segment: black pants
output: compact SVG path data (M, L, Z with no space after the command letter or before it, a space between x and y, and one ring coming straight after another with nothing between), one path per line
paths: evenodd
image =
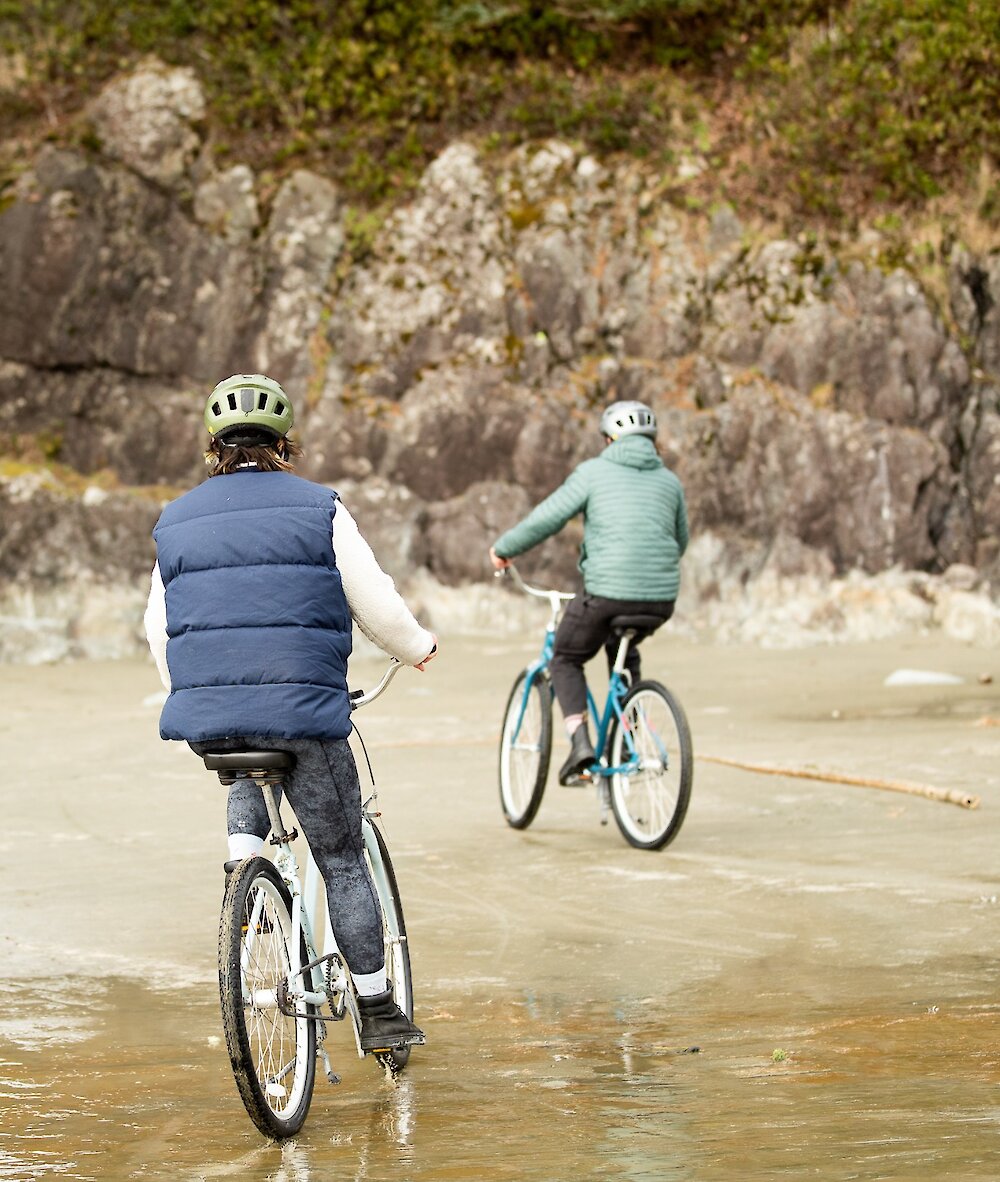
M583 667L604 646L610 671L617 654L619 640L611 632L610 622L614 616L639 614L661 618L661 623L670 619L674 609L674 601L629 601L597 597L584 592L569 602L556 633L553 658L550 663L550 672L555 693L564 717L587 713L586 683ZM640 658L637 644L633 641L626 660L626 667L633 683L640 678Z

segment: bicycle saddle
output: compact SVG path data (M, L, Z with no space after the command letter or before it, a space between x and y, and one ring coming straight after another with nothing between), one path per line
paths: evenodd
M640 640L651 634L664 623L663 617L644 614L615 615L610 622L611 628L615 635L620 637L627 632L635 632L636 639Z
M203 760L207 770L230 774L241 772L245 774L262 773L280 773L290 771L296 764L296 756L290 752L271 750L247 750L245 751L224 751L204 753Z

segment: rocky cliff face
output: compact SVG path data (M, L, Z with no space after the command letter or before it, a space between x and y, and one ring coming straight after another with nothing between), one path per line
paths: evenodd
M95 99L87 151L42 147L0 218L0 434L44 438L61 463L83 477L77 491L37 472L0 468L0 659L127 651L134 642L163 486L186 487L200 478L201 410L207 390L229 372L263 370L284 383L295 400L307 476L339 487L386 567L418 596L439 629L475 620L484 592L447 592L487 581L486 546L597 447L597 409L614 398L642 398L661 416L663 453L687 487L694 535L682 603L689 618L746 635L750 619L774 618L774 637L842 632L851 614L829 604L868 575L878 579L885 617L943 623L959 595L969 597L958 634L1000 640L997 609L981 594L1000 584L1000 256L951 251L947 307L937 307L909 274L876 267L877 239L854 244L851 263L813 241L757 240L727 207L708 217L682 216L664 195L676 178L601 163L560 142L524 148L497 162L458 142L433 162L413 200L390 216L360 262L345 255L345 215L334 183L301 170L284 181L265 206L262 181L241 165L219 169L200 129L205 105L195 76L151 62ZM572 528L523 560L526 574L563 583L573 578L577 533ZM791 579L805 597L799 619L782 621L760 597L768 586L786 607Z

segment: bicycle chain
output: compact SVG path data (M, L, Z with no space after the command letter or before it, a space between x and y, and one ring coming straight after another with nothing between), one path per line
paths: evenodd
M333 955L327 961L325 969L325 987L332 1014L333 1020L339 1021L343 1019L346 1009L346 996L342 991L339 996L339 1004L334 1003L335 993L333 985L333 970L335 960L338 967L338 972L344 968L339 956Z

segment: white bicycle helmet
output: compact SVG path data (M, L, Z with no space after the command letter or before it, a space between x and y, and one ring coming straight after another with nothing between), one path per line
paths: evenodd
M654 439L658 430L655 416L649 407L639 401L619 401L606 408L602 414L600 421L600 432L614 441L628 435L643 435Z

